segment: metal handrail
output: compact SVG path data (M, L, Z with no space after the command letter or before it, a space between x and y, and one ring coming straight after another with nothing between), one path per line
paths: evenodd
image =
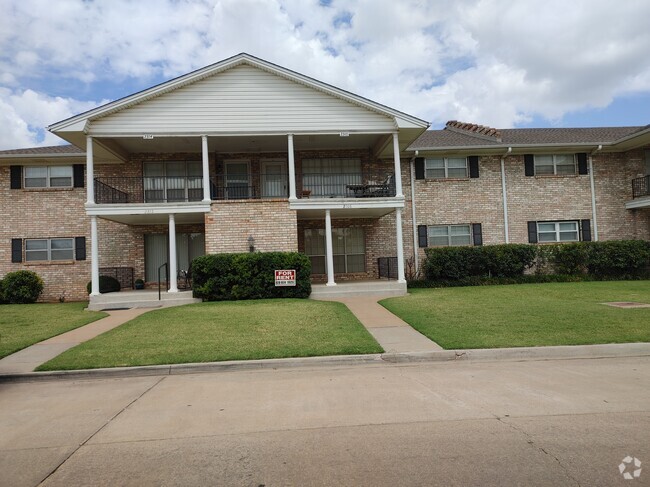
M158 296L159 302L161 299L161 270L164 266L166 269L165 276L166 278L165 280L166 284L166 291L170 290L169 289L169 277L168 279L169 272L168 267L168 263L164 263L158 267Z
M650 175L646 175L646 176L633 179L632 182L633 198L641 197L650 195Z

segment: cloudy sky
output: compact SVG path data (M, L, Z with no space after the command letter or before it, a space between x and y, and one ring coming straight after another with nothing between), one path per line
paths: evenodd
M319 0L0 0L0 149L57 144L61 141L42 128L72 115L244 51L430 121L438 129L450 118L497 127L643 125L650 123L650 0L633 0Z

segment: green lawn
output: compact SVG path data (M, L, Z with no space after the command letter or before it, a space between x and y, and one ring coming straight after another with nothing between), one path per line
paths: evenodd
M0 305L0 359L33 344L89 323L106 316L106 313L85 311L86 302L78 302L74 303L38 304L24 304Z
M270 299L265 300L207 303L196 304L152 311L70 350L41 366L36 370L53 370L182 363L349 354L381 353L382 349L351 312L341 303L294 299Z
M381 304L422 333L447 349L618 343L650 341L650 308L622 309L606 306L599 303L628 301L650 303L650 281L636 281L558 283L427 289L412 289L408 296L383 300Z

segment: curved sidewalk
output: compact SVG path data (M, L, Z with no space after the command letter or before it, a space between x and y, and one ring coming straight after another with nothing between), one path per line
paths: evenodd
M6 357L0 359L0 375L31 373L38 366L54 358L72 347L89 340L128 321L151 309L145 308L135 308L133 309L108 311L109 316L30 346Z

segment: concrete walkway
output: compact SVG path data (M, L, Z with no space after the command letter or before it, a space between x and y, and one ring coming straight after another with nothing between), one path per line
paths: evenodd
M109 316L33 345L0 360L0 374L16 374L32 372L38 366L52 359L67 350L79 344L89 340L128 321L144 313L150 309L137 308L139 309L117 310L107 312Z
M417 331L378 303L377 301L386 298L381 296L360 296L356 297L329 299L345 304L350 310L368 330L384 349L388 353L419 352L427 352L444 350L440 346Z

